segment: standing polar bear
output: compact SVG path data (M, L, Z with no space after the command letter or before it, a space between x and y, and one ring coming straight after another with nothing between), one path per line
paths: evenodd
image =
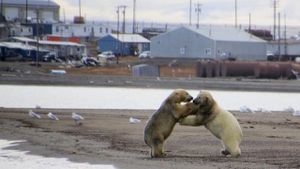
M209 92L205 91L201 91L198 96L194 99L193 103L195 104L195 115L188 116L180 121L180 125L194 126L198 126L203 125L215 136L222 141L224 149L220 152L224 155L230 155L233 157L239 157L241 154L240 145L242 137L242 131L240 126L236 118L229 112L221 108L213 98Z
M169 137L176 123L182 118L186 117L192 112L194 105L191 101L194 98L185 91L186 90L180 89L176 89L169 95L161 105L158 110L154 113L148 122L145 128L144 133L144 140L147 145L151 147L151 157L161 157L165 156L163 148L165 140ZM183 105L181 102L190 102Z

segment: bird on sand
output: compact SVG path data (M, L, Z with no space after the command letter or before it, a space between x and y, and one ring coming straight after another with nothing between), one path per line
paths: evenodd
M29 110L29 113L28 113L31 118L34 118L41 119L41 116L40 115L36 113L31 110Z
M250 108L246 106L242 106L241 108L240 106L240 112L245 113L254 113Z
M81 125L82 123L80 121L85 119L80 115L74 112L72 112L72 119L75 121L76 125Z
M47 116L52 120L54 120L58 121L60 119L51 112L49 112Z

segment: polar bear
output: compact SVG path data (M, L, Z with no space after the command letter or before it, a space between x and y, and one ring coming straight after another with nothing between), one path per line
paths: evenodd
M221 108L214 99L211 94L207 91L201 91L197 97L192 101L196 106L196 115L192 115L188 116L180 121L180 125L194 126L198 126L203 125L215 136L222 141L224 149L220 152L224 155L230 155L233 157L238 157L241 155L240 144L243 136L241 128L236 118L229 112Z
M144 140L147 145L151 147L151 157L161 157L165 156L163 148L165 140L169 137L175 125L180 119L185 117L189 115L193 109L194 105L191 101L193 98L188 92L182 89L176 89L169 95L161 105L157 111L152 115L145 128L144 133ZM186 102L186 104L182 104L182 102Z

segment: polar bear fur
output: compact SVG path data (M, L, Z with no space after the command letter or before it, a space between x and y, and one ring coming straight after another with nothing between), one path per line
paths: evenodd
M233 157L239 157L241 154L240 145L242 138L242 131L240 126L236 118L229 112L221 108L213 98L211 94L207 91L201 91L197 97L195 98L193 102L196 106L196 115L192 115L188 116L180 121L180 125L194 126L198 126L203 125L215 136L222 141L224 149L220 152L224 155L230 155Z
M176 123L182 118L188 116L191 112L193 104L191 101L194 98L185 91L186 90L180 89L176 89L169 95L161 105L157 111L152 115L145 128L144 133L144 140L147 145L151 147L151 157L161 157L165 156L163 148L165 140L169 137ZM182 104L182 102L190 102L185 104Z

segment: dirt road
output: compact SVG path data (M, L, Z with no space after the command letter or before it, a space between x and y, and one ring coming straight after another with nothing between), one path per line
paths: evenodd
M47 118L47 114L50 110L39 110L43 119L33 119L29 118L27 109L0 109L0 139L23 139L28 141L12 149L28 150L33 154L42 155L48 157L68 157L71 161L82 162L88 162L94 164L111 164L120 169L155 169L162 168L166 169L183 168L196 169L237 168L242 169L255 168L259 169L264 168L272 169L283 168L300 168L300 117L294 117L290 114L286 113L265 113L247 114L235 113L242 127L244 135L241 147L243 155L239 158L227 158L220 155L221 143L203 127L189 127L177 125L171 136L168 140L165 148L168 155L166 158L156 159L151 159L149 153L149 147L146 146L143 140L143 130L147 120L153 111L143 110L139 111L123 110L75 110L86 118L83 122L83 126L76 126L70 117L73 110L51 110L57 114L60 119L59 121L52 121ZM141 123L135 124L129 124L129 117L133 117L141 119Z

